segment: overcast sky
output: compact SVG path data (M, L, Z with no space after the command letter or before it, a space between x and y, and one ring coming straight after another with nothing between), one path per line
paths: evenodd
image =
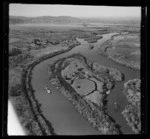
M139 7L123 7L105 6L88 6L70 5L46 5L28 4L10 4L9 9L9 15L18 16L26 16L30 17L39 16L64 16L83 17L140 17L141 15L141 8Z

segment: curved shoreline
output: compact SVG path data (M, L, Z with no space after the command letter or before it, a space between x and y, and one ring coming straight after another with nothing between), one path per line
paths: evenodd
M104 52L99 50L98 53L106 58L107 58L118 64L119 64L128 68L130 68L137 71L140 71L140 67L139 66L135 66L124 62L118 59L111 57Z
M135 70L138 71L140 71L140 67L135 65L132 65L130 62L129 64L118 59L110 56L105 52L107 50L102 51L99 47L98 49L98 53L103 56L113 61L118 64L122 65ZM105 42L106 43L114 39L114 37L122 35L125 35L121 33L117 33L119 34L116 34L112 36L111 37L110 39L101 44L102 46ZM104 48L106 49L109 47Z
M70 47L66 50L63 50L55 52L51 54L45 55L41 57L34 61L30 64L24 69L23 69L21 78L22 90L24 93L25 97L29 102L30 107L32 112L33 112L33 116L35 120L38 124L38 130L37 127L33 127L40 132L42 132L42 135L58 135L55 132L53 127L51 123L47 120L46 119L42 113L42 111L40 109L41 103L40 105L36 99L34 94L35 90L33 90L31 83L32 75L32 71L35 66L41 62L47 59L54 57L63 53L65 53L69 51L75 47L77 46L75 45L74 45ZM31 129L26 129L29 130L33 130ZM30 131L31 133L33 132L31 131ZM36 135L38 135L37 132Z
M88 122L102 134L123 134L121 130L119 125L115 123L114 119L104 111L104 108L105 106L101 108L98 108L97 105L95 105L92 103L89 104L88 100L87 100L83 98L77 93L76 93L74 89L68 86L68 83L67 83L61 79L63 77L58 77L62 75L55 76L56 73L52 74L54 72L56 72L56 70L54 67L57 62L62 61L67 58L71 58L75 56L81 56L84 60L87 65L88 65L87 59L85 59L85 57L79 54L73 54L69 56L68 56L63 59L58 59L53 61L50 66L50 74L51 72L50 83L52 79L53 84L75 107L75 108ZM102 102L106 104L106 99L107 95L105 94ZM96 117L93 115L97 115ZM56 68L60 69L59 67ZM90 68L89 66L88 68Z

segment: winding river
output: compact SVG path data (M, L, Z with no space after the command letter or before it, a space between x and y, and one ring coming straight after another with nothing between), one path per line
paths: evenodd
M98 47L107 40L117 33L111 33L107 34L104 34L102 39L98 40L97 43L93 43L94 47L94 49L90 50L89 47L90 44L82 39L77 38L77 39L81 44L70 51L59 55L55 57L42 61L42 62L35 66L32 72L32 84L33 88L35 91L35 96L41 105L42 103L41 109L44 115L52 124L56 133L59 135L96 135L100 134L99 131L92 127L92 125L79 114L75 109L73 105L51 84L49 83L48 76L49 78L48 71L48 65L51 60L52 59L61 58L76 53L80 53L85 56L89 59L98 63L104 66L111 67L117 69L122 72L125 76L125 80L121 83L117 85L107 97L108 101L107 112L121 127L122 132L125 134L133 134L132 130L131 129L126 123L126 122L121 113L127 104L127 100L125 96L123 95L122 90L124 82L128 81L129 79L140 78L140 72L124 66L118 64L109 59L98 54ZM48 94L45 89L45 85L46 85L51 89L52 93ZM119 107L117 110L114 108L114 104L115 100L117 100L119 105Z

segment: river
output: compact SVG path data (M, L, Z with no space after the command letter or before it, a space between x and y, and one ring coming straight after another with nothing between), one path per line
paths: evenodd
M126 123L121 113L127 104L127 100L122 91L123 86L124 82L128 81L129 79L140 78L140 72L124 66L120 65L109 59L98 54L98 47L107 40L117 33L110 33L108 34L104 34L102 39L98 40L98 42L97 43L93 43L94 47L95 48L91 50L90 51L88 42L84 41L84 39L81 39L77 38L77 39L81 44L70 51L66 53L60 55L43 61L37 65L35 67L32 72L32 84L33 88L35 91L35 96L36 98L42 106L41 109L44 115L52 124L56 133L59 135L96 135L100 134L99 131L92 127L92 125L86 120L77 112L72 104L56 89L53 85L49 83L48 78L49 77L48 72L48 65L51 60L52 59L59 58L70 55L76 53L80 53L85 56L89 59L100 64L104 66L111 67L117 69L123 73L124 73L125 77L125 81L124 81L116 86L108 96L107 98L108 100L108 104L106 112L120 125L121 125L121 129L123 133L128 134L133 133L131 129ZM51 89L52 93L53 94L48 94L45 89L45 84ZM116 110L114 108L114 103L117 99L120 107Z

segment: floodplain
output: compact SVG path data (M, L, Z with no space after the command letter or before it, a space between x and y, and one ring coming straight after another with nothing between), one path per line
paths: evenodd
M9 99L11 100L15 107L16 112L23 127L28 135L90 135L113 134L139 134L141 129L140 112L140 52L140 30L139 26L110 24L88 24L85 26L82 24L77 24L38 24L10 25L9 36ZM48 94L45 88L46 84L52 93ZM135 103L131 104L131 97L134 99Z

